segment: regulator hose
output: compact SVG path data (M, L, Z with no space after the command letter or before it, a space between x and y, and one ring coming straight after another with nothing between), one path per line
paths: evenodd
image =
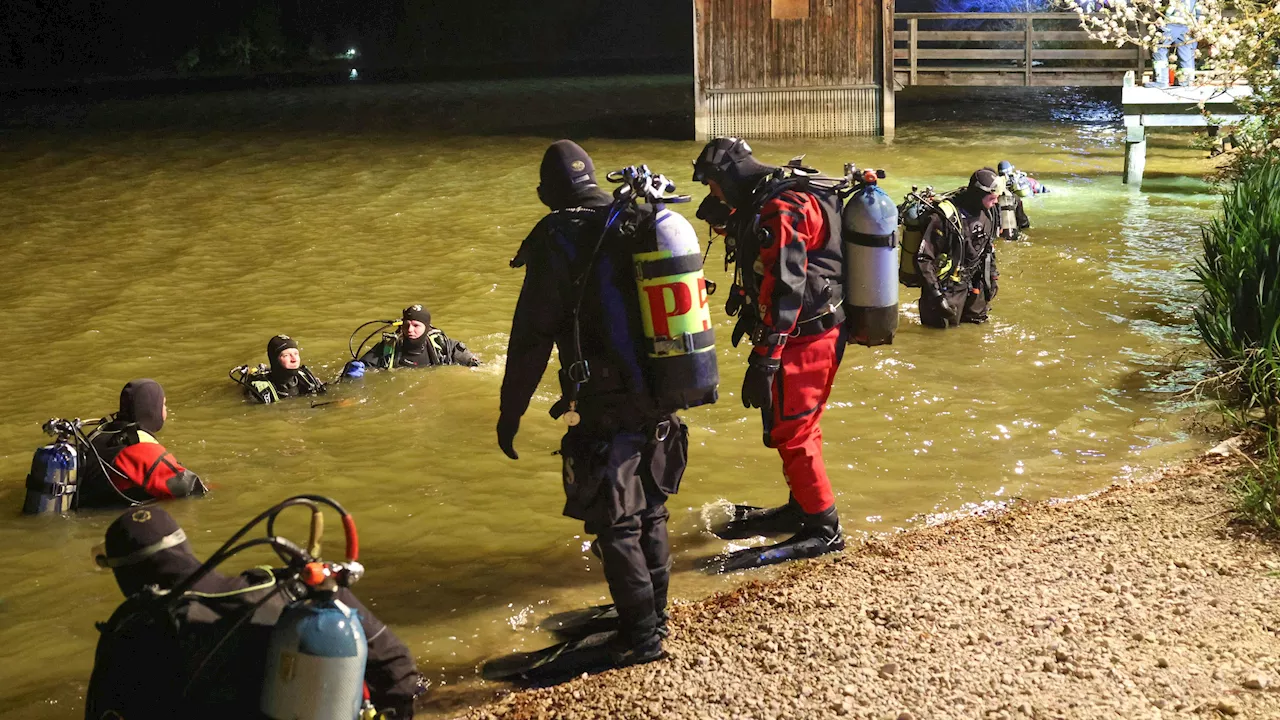
M371 338L389 328L394 328L398 327L401 321L392 319L394 320L373 320L363 323L355 329L349 338L348 345L349 352L353 360L358 360L363 354L365 345ZM353 349L353 345L356 335L363 329L371 325L377 325L379 326L362 340L357 349Z

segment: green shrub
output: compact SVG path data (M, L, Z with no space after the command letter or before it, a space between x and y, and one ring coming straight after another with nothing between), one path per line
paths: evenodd
M1195 274L1203 292L1194 314L1198 329L1207 346L1223 367L1220 386L1227 392L1228 400L1248 413L1262 412L1265 425L1275 429L1280 400L1280 159L1274 157L1250 166L1223 197L1221 214L1202 229L1203 258L1196 263Z

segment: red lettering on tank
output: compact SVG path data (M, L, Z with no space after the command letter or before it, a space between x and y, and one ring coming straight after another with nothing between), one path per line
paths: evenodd
M653 325L654 337L670 337L669 319L683 315L692 310L692 294L689 287L684 283L679 282L644 287L649 302L651 319ZM668 296L672 302L668 311Z

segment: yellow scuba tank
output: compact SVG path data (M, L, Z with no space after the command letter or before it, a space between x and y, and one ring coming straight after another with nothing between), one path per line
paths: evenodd
M714 403L718 396L718 370L708 298L708 285L704 276L701 250L696 232L686 219L657 201L650 226L642 231L641 251L632 254L650 371L651 392L661 408L680 409Z
M898 281L903 285L913 288L920 288L922 284L916 264L915 257L923 239L923 234L928 225L931 213L936 209L937 198L932 187L926 187L922 193L915 186L897 209L899 218L900 255L898 269Z

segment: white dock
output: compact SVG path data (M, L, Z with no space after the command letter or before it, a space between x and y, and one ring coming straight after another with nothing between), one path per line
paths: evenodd
M1237 101L1252 94L1252 89L1247 86L1226 86L1202 85L1170 88L1123 87L1122 102L1127 135L1126 140L1124 183L1140 186L1145 166L1146 127L1206 127L1215 129L1222 125L1236 125L1248 118L1237 105ZM1212 117L1207 119L1201 109L1202 104Z

